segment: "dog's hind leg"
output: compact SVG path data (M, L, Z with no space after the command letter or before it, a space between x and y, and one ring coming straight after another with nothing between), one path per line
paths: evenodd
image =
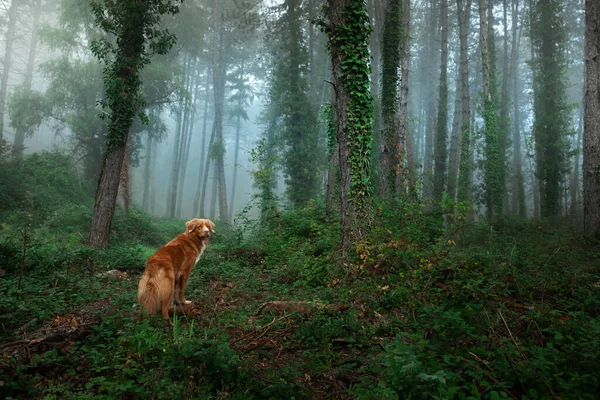
M174 299L174 278L172 274L168 274L161 282L161 314L165 320L170 321L169 314L169 309Z
M175 292L176 300L177 302L182 305L187 305L191 304L191 301L189 301L185 300L184 292L186 287L187 282L187 278L184 273L177 279L176 286L176 294Z

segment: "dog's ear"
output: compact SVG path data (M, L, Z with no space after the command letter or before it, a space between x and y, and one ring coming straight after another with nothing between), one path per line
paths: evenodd
M186 223L186 229L188 233L191 233L200 226L200 224L198 219L192 219Z
M211 232L215 233L215 225L212 221L208 220L207 219L207 223L209 228Z

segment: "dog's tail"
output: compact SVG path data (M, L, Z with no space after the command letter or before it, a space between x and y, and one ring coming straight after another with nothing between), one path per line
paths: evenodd
M171 282L167 279L165 279L164 272L161 268L157 275L151 276L145 273L142 276L138 285L138 303L142 305L142 311L145 311L149 313L154 313L160 310L162 301L168 297L170 293L169 292L173 290Z

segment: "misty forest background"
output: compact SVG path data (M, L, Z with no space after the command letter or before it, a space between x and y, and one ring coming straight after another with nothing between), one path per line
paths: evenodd
M0 393L17 398L159 397L284 398L596 398L600 392L599 248L600 214L600 6L593 0L136 0L6 0L0 2L2 73L0 84L0 294L6 301L0 307ZM193 274L187 290L195 305L169 329L158 320L138 322L134 294L146 257L183 230L185 221L197 216L217 222L217 234Z

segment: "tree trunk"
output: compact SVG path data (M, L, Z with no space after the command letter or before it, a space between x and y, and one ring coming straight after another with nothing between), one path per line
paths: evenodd
M585 36L586 46L585 50L586 58L586 85L584 105L585 109L584 114L583 190L584 216L584 232L589 235L597 235L600 231L600 108L600 3L595 0L585 0L585 12L586 27Z
M4 119L8 86L8 82L10 71L12 64L11 57L12 59L12 50L14 44L18 10L17 10L19 2L21 1L13 0L8 11L8 27L6 32L5 51L3 62L3 71L0 86L0 144L2 144L4 128Z
M223 53L224 45L224 26L222 25L218 28L219 42L218 49L213 56L213 79L214 95L215 117L215 141L214 146L218 146L215 153L215 169L218 186L219 206L219 218L225 222L228 217L225 176L224 175L224 164L225 144L223 136L223 117L226 75L227 67L225 57Z
M437 202L441 201L443 192L446 186L447 141L448 129L447 130L448 98L447 67L448 61L448 4L447 0L441 0L441 9L440 20L442 32L441 43L441 53L439 97L438 102L437 133L435 142L434 165L434 184L433 197Z
M124 156L127 144L123 143L109 152L105 152L102 157L101 170L95 198L94 215L90 232L89 240L90 246L101 247L108 247L113 216L115 210L121 171Z
M480 28L481 55L482 61L484 105L484 136L485 140L484 153L485 158L484 167L484 190L488 221L493 221L497 216L501 214L503 197L503 193L501 180L502 176L501 170L503 167L501 164L498 139L494 89L493 61L492 63L491 49L488 46L488 32L486 16L486 9L485 0L479 0Z
M334 101L334 119L336 126L336 134L339 146L341 210L341 233L342 257L348 257L354 245L363 240L369 228L370 147L372 142L371 111L368 107L372 100L368 91L368 63L369 59L366 31L368 21L363 2L359 0L327 0L329 21L328 32L333 74L333 84L336 94ZM349 71L341 69L343 65L350 62L354 63L355 69ZM347 29L353 31L354 35L348 44L345 38ZM363 90L367 86L367 91L349 92L346 85Z
M514 215L518 215L521 218L526 218L527 214L526 210L525 193L521 150L520 103L519 64L519 51L521 34L517 32L517 25L519 17L519 0L512 0L512 46L511 56L512 64L513 104L513 127L514 131L513 138L513 164L512 187L512 210Z
M501 172L501 188L503 196L503 209L505 214L509 215L511 206L509 194L506 183L507 149L510 137L509 102L509 76L510 72L509 67L508 46L508 11L507 0L503 0L503 24L504 28L503 45L502 73L501 94L500 98L499 125L498 123Z
M205 91L204 110L202 132L200 154L200 165L197 188L194 200L192 212L198 217L202 217L204 212L204 206L200 207L200 202L202 190L205 186L204 181L205 170L208 169L208 165L205 166L205 156L208 160L206 145L206 138L208 114L208 106L210 99L209 93L210 87L210 69L207 67L206 74ZM214 140L214 135L211 133L209 148Z
M448 163L447 190L448 196L453 202L456 198L458 174L459 165L461 130L462 123L461 104L461 78L459 73L456 78L456 94L453 117ZM460 70L460 59L457 57L458 70Z
M129 162L130 140L130 134L128 137L123 157L123 161L120 176L119 190L123 201L123 207L126 214L129 213L130 205L130 195L129 172Z
M374 148L379 149L382 144L382 132L381 87L381 65L382 51L381 47L382 39L384 14L381 9L385 10L385 2L378 0L368 0L368 6L373 33L371 33L369 46L372 57L370 86L372 95L374 99L373 104L373 114ZM373 155L373 160L374 165L380 165L381 161L381 151L375 151Z
M425 116L425 127L426 131L423 167L423 198L427 200L431 199L433 195L434 185L434 147L437 125L435 121L436 108L435 103L435 89L433 83L435 80L435 65L432 61L427 66L428 72L425 81L425 90L427 94L424 100L426 109ZM429 27L427 37L427 46L429 49L428 59L433 61L436 51L438 42L436 37L438 22L437 15L437 2L432 2L429 13L428 22Z
M383 126L380 145L381 151L380 192L383 197L387 197L395 193L396 176L399 171L397 167L400 161L398 156L399 144L397 128L397 110L398 106L397 99L398 68L400 64L401 20L401 0L390 0L385 18L382 48L382 76L381 99L381 110Z
M237 182L237 176L239 153L240 138L241 124L241 116L239 113L236 117L236 137L234 153L233 175L232 177L231 194L229 206L230 208L230 212L228 220L231 222L233 221L235 199L235 195ZM241 112L242 102L242 95L238 99L238 107ZM240 74L240 80L243 76L243 61L242 64L242 71Z
M213 124L213 126L208 146L208 153L206 157L205 166L203 172L203 176L201 176L202 181L200 185L202 189L198 201L198 209L197 216L205 216L205 202L207 190L209 173L210 169L210 165L212 160L210 153L214 143L216 135L216 120Z
M579 121L577 133L577 138L575 152L575 157L573 170L571 178L570 191L571 189L571 208L570 212L576 219L580 219L580 212L579 208L580 198L580 172L581 154L582 150L581 148L583 133L583 108L579 114Z
M414 159L412 155L412 149L408 121L409 72L410 50L410 0L403 0L402 19L402 31L401 54L402 59L401 66L401 92L399 110L399 142L400 148L398 154L399 164L399 172L397 176L396 188L399 193L404 194L406 190L404 186L404 182L408 183L409 194L413 199L416 194L416 189L414 179ZM404 165L404 159L406 155L406 165Z
M38 29L41 13L41 0L35 0L32 4L33 19L31 37L29 49L28 58L24 79L24 85L29 89L31 88L38 39ZM24 150L25 132L22 128L16 130L13 148L17 158L21 158ZM12 1L16 3L16 0Z
M183 110L179 109L177 113L176 133L173 148L173 153L170 178L170 186L167 195L167 211L170 218L174 218L176 214L176 204L178 189L177 190L178 185L179 169L180 165L182 133L183 120L184 116Z
M185 186L185 181L191 145L191 141L194 131L194 126L196 110L196 106L198 94L197 89L197 69L192 67L192 76L189 90L193 97L191 104L190 106L188 103L185 129L186 135L185 146L182 153L183 154L180 171L179 184L179 192L177 200L177 213L178 217L181 217L182 206Z
M143 184L142 211L146 212L150 212L150 192L151 180L153 175L152 170L153 165L152 160L153 155L152 150L153 143L152 136L149 131L147 133L145 163L144 167Z

